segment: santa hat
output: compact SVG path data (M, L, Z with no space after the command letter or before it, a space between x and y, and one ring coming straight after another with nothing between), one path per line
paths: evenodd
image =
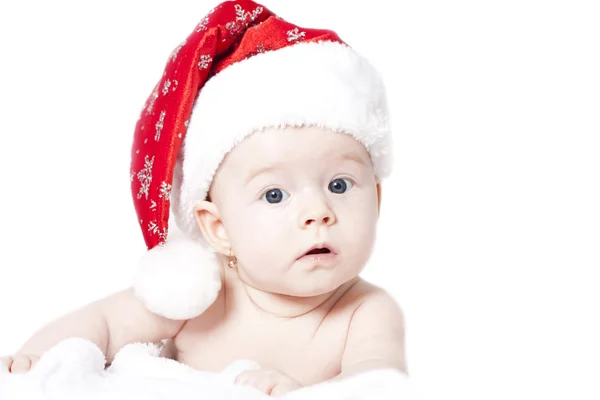
M194 207L206 197L215 172L226 154L249 134L268 127L315 126L349 134L365 146L370 154L376 176L381 180L390 173L392 150L385 90L378 73L366 60L347 45L331 30L301 28L283 20L263 6L248 0L222 2L202 19L191 34L170 54L164 73L146 102L136 126L132 149L131 178L132 195L138 219L148 250L142 259L134 280L135 293L151 312L173 319L190 319L204 312L215 300L221 288L220 266L215 254L205 241L195 221ZM168 233L170 207L181 232L178 236Z

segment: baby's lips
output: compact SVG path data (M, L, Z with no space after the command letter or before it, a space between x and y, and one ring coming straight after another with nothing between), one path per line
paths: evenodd
M320 242L316 244L315 244L306 250L296 258L299 259L305 256L310 252L313 250L320 249L325 249L329 250L329 253L334 254L338 254L337 249L330 244L326 242Z

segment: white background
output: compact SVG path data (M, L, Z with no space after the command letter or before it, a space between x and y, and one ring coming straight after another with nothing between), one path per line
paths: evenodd
M408 359L412 379L427 399L600 399L600 153L600 15L593 1L365 1L264 1L265 6L298 25L332 29L379 67L388 85L395 132L395 171L385 185L378 245L365 277L392 291L406 313ZM35 330L56 317L128 285L135 263L145 250L129 194L129 151L135 122L170 53L215 3L200 0L71 2L39 1L2 2L0 6L0 325L0 355L15 351Z

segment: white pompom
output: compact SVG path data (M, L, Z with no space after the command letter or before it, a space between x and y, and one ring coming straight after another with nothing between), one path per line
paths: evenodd
M193 318L203 313L216 299L221 288L220 266L215 254L208 248L204 247L201 243L179 235L175 237L170 236L164 245L155 247L150 250L142 257L139 269L135 272L133 287L137 297L142 301L151 312L175 320L185 320Z

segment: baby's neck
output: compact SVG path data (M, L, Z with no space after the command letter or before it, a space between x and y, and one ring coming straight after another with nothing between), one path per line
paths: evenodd
M328 311L342 294L347 291L359 278L353 279L330 292L315 296L305 297L299 297L267 292L253 287L243 282L236 273L238 272L225 267L225 277L224 281L225 289L226 303L253 307L263 315L281 319L291 319L296 318L322 310Z

